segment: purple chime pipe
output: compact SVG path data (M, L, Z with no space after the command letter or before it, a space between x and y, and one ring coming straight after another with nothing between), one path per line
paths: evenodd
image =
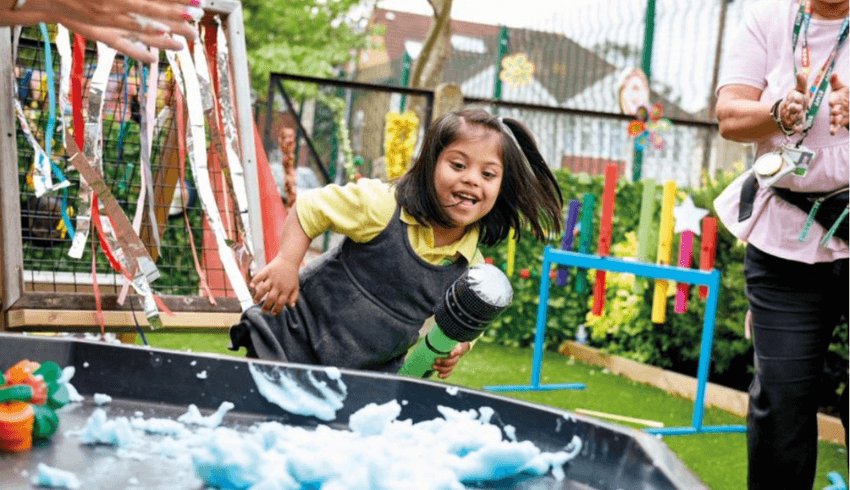
M574 237L574 229L577 223L580 210L580 200L574 199L569 202L568 212L565 225L564 233L561 245L561 249L565 251L571 251ZM566 286L569 272L569 267L565 266L559 266L556 284L558 286Z

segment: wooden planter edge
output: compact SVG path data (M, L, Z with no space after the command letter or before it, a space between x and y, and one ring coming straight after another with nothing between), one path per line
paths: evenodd
M696 398L697 378L659 368L621 357L604 353L594 348L571 341L567 341L562 344L558 350L562 355L574 358L582 362L606 368L612 373L624 376L631 380L659 388L676 395L692 400ZM748 401L748 393L709 382L706 386L705 399L706 406L719 408L742 417L746 417ZM839 418L819 413L818 418L819 439L830 442L845 445L844 430Z

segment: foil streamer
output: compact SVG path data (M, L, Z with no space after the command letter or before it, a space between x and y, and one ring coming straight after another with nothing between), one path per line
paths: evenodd
M215 198L212 191L206 157L206 140L202 101L198 79L188 48L183 38L176 39L184 45L178 53L168 52L166 54L178 86L185 96L189 112L189 130L187 134L187 143L191 150L189 154L190 163L201 202L207 218L216 240L219 255L228 278L243 311L253 305L253 300L243 276L227 242L222 221Z
M102 165L100 156L102 131L102 112L103 100L116 51L102 43L98 42L98 51L97 66L89 84L88 111L84 129L84 146L87 160L100 172ZM77 212L76 233L71 245L68 255L73 258L81 259L89 233L92 210L93 193L86 179L81 177L77 203Z
M139 97L140 103L145 116L140 118L140 164L145 185L147 186L148 212L148 218L157 252L158 254L161 249L158 224L154 211L154 203L153 180L150 157L151 151L151 138L152 130L149 126L152 119L152 109L148 109L150 105L149 100L150 82L154 80L154 96L156 92L155 77L152 80L147 77L143 76L143 82L140 86L142 93ZM143 69L143 75L147 72Z
M223 131L226 142L225 147L228 166L243 230L243 240L249 254L253 256L253 245L251 239L251 229L249 220L247 191L245 183L244 170L238 151L238 137L236 129L235 112L232 102L229 66L229 54L225 34L220 19L216 17L218 22L217 33L217 60L219 87L220 92L218 100L220 101Z
M115 236L118 244L114 251L116 257L122 265L122 273L130 275L133 279L132 285L137 292L144 297L145 314L152 328L157 328L162 325L149 282L159 277L159 272L138 235L134 233L130 222L105 182L101 173L94 165L90 164L86 156L79 151L74 140L69 138L69 145L70 161L80 173L81 177L88 182L91 189L99 198L109 219L102 219L101 224L104 228L104 235Z
M60 113L60 129L63 140L63 148L67 148L65 129L70 126L69 118L70 112L69 100L70 80L72 56L69 31L62 24L57 24L56 44L58 53L60 58L60 79L58 104Z
M140 234L145 195L153 195L150 184L151 166L150 159L153 137L153 114L155 110L156 98L158 90L158 78L159 74L158 63L152 63L150 71L145 78L144 74L147 73L147 67L142 67L143 79L140 85L141 93L138 94L142 113L139 132L140 142L140 164L142 168L142 184L132 225L136 234ZM153 213L153 204L151 200L148 210L157 252L161 249L158 224ZM130 285L129 280L125 280L118 297L118 303L123 305ZM156 47L151 50L159 58L159 51Z
M48 163L48 158L44 150L33 134L22 108L20 101L16 98L14 101L15 110L21 129L30 145L34 148L34 164L36 168L36 172L33 176L33 181L36 198L52 191L70 186L70 182L66 180L53 185Z

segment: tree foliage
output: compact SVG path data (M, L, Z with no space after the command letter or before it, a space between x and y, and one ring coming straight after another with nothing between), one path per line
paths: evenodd
M267 90L270 72L284 72L325 78L335 76L335 68L346 63L356 55L356 50L366 46L367 33L364 29L366 18L372 11L375 0L243 0L245 39L253 89L263 98Z

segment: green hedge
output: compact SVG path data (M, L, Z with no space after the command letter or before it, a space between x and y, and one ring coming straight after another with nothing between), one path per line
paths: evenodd
M557 287L553 280L550 294L545 343L546 349L555 350L565 341L574 339L578 325L586 324L590 333L589 344L606 352L694 376L698 365L705 302L699 296L697 287L692 287L687 313L675 314L675 296L668 297L666 321L655 325L650 321L653 297L653 285L651 281L624 274L607 274L606 303L604 315L599 318L591 316L593 275L588 273L587 290L580 294L575 290L576 270L571 268L567 286ZM717 314L710 377L712 381L738 389L746 389L751 379L752 342L744 337L744 319L747 309L743 273L744 245L719 224L718 228L715 267L720 270L722 283ZM514 288L513 304L485 331L482 341L511 346L527 346L533 344L539 299L539 279L544 244L534 240L526 233L516 244L514 273L510 279ZM635 256L643 184L618 181L612 240L612 256ZM597 195L592 251L596 249L601 211L598 200L602 194L604 179L562 170L555 173L566 199L580 199L586 192ZM844 389L838 381L842 359L847 359L847 323L838 328L826 367L825 406L836 406L835 394ZM713 210L712 201L734 177L734 173L726 173L711 181L706 180L700 190L679 189L677 203L690 194L697 207ZM505 269L507 244L483 249L483 254ZM655 257L662 188L659 184L657 190L651 251L653 261ZM694 267L698 267L700 236L694 236ZM678 235L674 238L673 261L678 258ZM635 282L644 283L642 294L635 291ZM546 244L559 248L559 237Z

